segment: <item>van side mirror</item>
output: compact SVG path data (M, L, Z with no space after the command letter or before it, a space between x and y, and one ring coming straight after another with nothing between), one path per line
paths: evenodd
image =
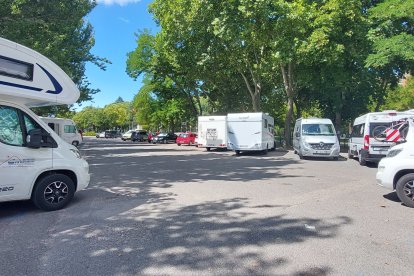
M27 146L30 148L40 148L42 143L42 134L41 129L33 129L29 131L27 136L26 139Z
M300 137L300 133L298 132L296 132L295 136L298 137Z

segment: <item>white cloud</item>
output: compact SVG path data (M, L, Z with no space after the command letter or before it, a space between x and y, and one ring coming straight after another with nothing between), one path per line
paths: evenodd
M140 2L142 0L97 0L97 4L98 3L106 5L110 5L117 4L121 6L127 5L127 4Z
M119 20L125 23L130 23L130 20L127 19L123 17L118 17Z

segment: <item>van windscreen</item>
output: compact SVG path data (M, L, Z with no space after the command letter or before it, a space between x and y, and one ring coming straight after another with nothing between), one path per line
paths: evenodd
M335 135L334 131L333 126L332 124L303 124L302 127L302 134L306 136L306 135L313 136L333 136Z

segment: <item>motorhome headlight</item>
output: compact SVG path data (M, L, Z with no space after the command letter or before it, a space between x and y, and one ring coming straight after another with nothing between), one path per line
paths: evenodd
M78 150L74 149L70 149L70 150L75 156L76 157L79 159L81 159L82 158L80 152Z
M387 155L386 157L391 158L397 156L401 151L402 153L402 149L393 149L395 150L390 150Z

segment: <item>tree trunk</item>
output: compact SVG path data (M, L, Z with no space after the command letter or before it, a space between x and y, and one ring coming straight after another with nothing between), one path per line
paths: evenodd
M251 71L253 86L254 84L254 88L253 89L248 79L244 73L240 71L240 73L243 78L245 82L245 84L248 90L252 100L252 105L254 113L255 112L260 112L261 110L261 83L257 81L256 80L254 77L253 72Z
M386 79L382 79L381 83L380 94L377 99L377 102L375 108L375 112L379 112L382 105L383 105L384 101L385 94L388 86L388 81Z
M297 98L294 102L296 109L296 118L300 118L302 117L301 112L301 107L299 102L300 102Z
M291 124L293 120L293 109L294 99L295 93L293 85L294 85L293 76L293 67L291 62L289 62L286 69L286 65L281 65L281 68L282 74L285 90L288 100L288 108L285 121L285 127L284 136L286 147L290 147L292 146L291 135Z

